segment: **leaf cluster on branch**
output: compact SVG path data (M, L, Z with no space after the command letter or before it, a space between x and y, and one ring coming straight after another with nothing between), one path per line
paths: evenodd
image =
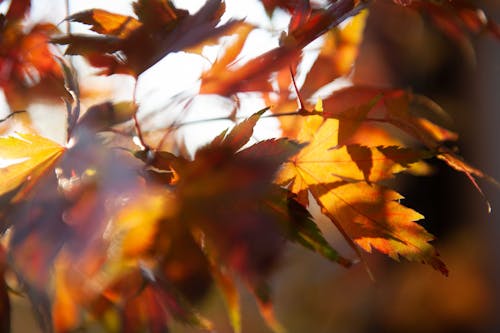
M166 332L173 319L211 331L214 325L196 310L196 305L215 284L224 296L233 330L241 333L238 280L252 292L267 323L276 333L285 330L274 316L268 279L278 264L287 242L293 242L347 268L375 250L392 258L424 263L447 276L449 271L431 242L434 238L418 221L424 217L402 203L403 196L389 187L387 181L402 172L420 175L429 172L425 160L437 158L466 175L482 195L476 179L489 177L463 160L452 146L458 135L446 127L446 113L430 99L403 89L353 85L335 91L317 101L318 91L337 79L348 78L356 60L371 2L363 0L311 1L260 1L270 18L277 9L290 15L289 27L280 35L278 46L251 59L242 60L241 54L248 36L259 27L239 19L222 20L226 4L221 0L209 0L194 14L166 0L137 0L133 2L134 17L96 9L71 14L64 20L86 24L94 33L82 34L64 33L51 23L26 24L31 0L12 0L5 14L0 14L0 84L11 111L2 122L0 144L0 332L10 331L10 294L14 289L27 296L32 305L38 322L44 332L72 332L96 320L110 332ZM69 56L81 56L104 75L125 74L139 81L141 74L170 53L183 51L201 55L205 46L220 45L221 53L201 75L199 95L215 94L236 101L247 92L258 93L269 106L242 120L238 103L226 119L236 123L190 155L181 141L175 139L175 130L189 123L169 123L152 130L142 126L137 116L140 106L132 95L130 101L98 103L87 108L82 106L80 83ZM426 17L443 33L460 42L482 31L500 38L499 27L479 9L464 1L395 0L393 6L406 6ZM33 102L60 104L61 99L66 107L67 143L59 144L40 135L33 125L13 133L8 130ZM315 205L333 224L360 258L348 258L325 239L311 212ZM254 130L261 119L272 117L280 121L282 134L272 139L252 141ZM301 86L295 82L307 45L319 39L321 47ZM65 49L65 57L58 53L56 46Z

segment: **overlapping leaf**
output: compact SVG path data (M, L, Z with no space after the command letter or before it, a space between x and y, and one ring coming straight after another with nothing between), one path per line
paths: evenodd
M428 148L434 155L443 160L451 167L467 176L477 190L484 196L483 192L477 183L475 177L486 179L496 184L495 180L467 163L454 151L443 144L449 141L456 141L458 138L457 134L437 124L445 122L446 116L440 108L431 101L423 97L401 90L391 90L362 86L354 86L337 91L324 101L324 107L325 111L322 115L326 118L340 119L339 133L353 133L362 122L387 123L403 131ZM426 116L416 114L411 107L415 105L421 105L426 111ZM437 119L434 123L430 119Z
M0 204L0 234L10 227L8 249L0 245L0 330L10 330L8 289L3 277L6 270L14 271L33 305L42 330L63 332L82 329L88 316L98 320L108 331L141 332L167 332L172 319L210 331L213 326L199 315L192 305L203 299L214 281L224 293L234 331L241 332L241 318L236 278L240 278L256 298L261 314L276 333L283 330L274 313L267 279L279 261L286 240L295 242L346 268L353 263L339 254L326 240L307 209L310 194L350 243L370 252L374 249L391 257L424 262L447 275L447 269L429 242L434 238L417 222L423 216L400 203L402 196L379 183L413 166L421 159L436 155L472 179L486 176L460 159L444 142L456 140L456 135L434 118L442 111L425 98L405 91L359 87L343 89L324 100L324 110L307 111L311 97L330 82L349 73L355 61L367 13L363 12L339 28L339 24L368 6L366 1L330 1L323 7L312 1L262 1L269 12L280 6L291 14L288 30L280 36L280 46L245 63L238 63L238 57L253 26L233 20L220 24L225 8L223 0L208 0L194 15L166 0L138 0L133 3L135 18L95 9L71 15L67 20L87 24L97 35L67 35L52 40L68 46L66 54L80 54L108 74L125 73L137 76L169 53L182 50L199 53L203 46L216 42L221 35L235 34L223 53L202 76L201 92L230 96L242 91L274 92L270 78L276 73L278 111L293 109L290 88L304 46L324 35L319 55L301 88L294 87L300 101L295 128L284 128L294 139L297 130L300 143L284 138L265 140L249 146L254 128L266 108L214 138L211 143L197 150L193 159L149 148L131 154L102 143L98 133L131 119L137 110L135 102L95 104L80 118L78 106L68 112L69 133L73 144L69 149L30 133L0 139ZM6 15L0 15L0 83L12 107L23 107L35 97L52 97L77 93L76 77L66 81L69 92L62 88L62 73L46 43L56 28L41 23L30 29L22 26L21 20L29 10L31 1L11 1ZM426 11L451 37L462 39L464 28L474 32L488 31L498 36L498 27L474 8L454 1L442 6L429 1L397 1ZM365 122L395 126L425 146L427 151L403 147L398 140L379 140L384 144L365 146L367 140L359 140L359 132L366 132ZM418 114L413 106L430 106L431 114ZM141 137L140 124L136 124L137 135ZM71 69L63 64L66 75Z
M83 56L94 66L103 68L105 74L123 73L137 76L160 60L169 53L191 49L196 50L197 45L210 42L226 33L242 22L233 20L218 26L221 17L225 9L224 3L220 0L210 0L196 13L192 15L185 10L176 8L170 1L162 0L140 0L132 4L137 18L120 15L96 9L74 14L66 19L91 25L91 29L99 33L99 36L73 34L52 39L55 43L68 45L66 54Z
M349 17L355 15L365 7L363 3L358 4L348 1L341 1L332 4L325 9L318 11L312 15L306 15L302 18L298 19L294 25L292 30L281 40L281 45L239 66L235 64L227 67L225 72L219 73L219 76L208 75L202 76L202 83L200 89L200 93L205 94L217 94L225 96L230 96L238 92L251 91L270 91L271 87L268 81L271 74L283 68L287 68L296 63L302 52L302 48L310 43L330 29L336 26Z
M337 147L338 124L336 120L323 120L320 116L307 118L306 124L300 134L299 140L309 142L308 146L287 163L277 177L277 183L289 186L290 190L298 195L299 202L307 204L307 197L310 192L324 212L349 240L354 242L369 251L374 248L396 259L400 256L412 261L420 261L428 263L446 275L447 271L443 263L438 259L437 254L429 242L433 237L414 221L423 218L420 214L399 204L400 195L375 184L369 185L366 181L375 182L390 177L396 172L401 171L409 161L417 161L420 157L416 152L403 151L403 155L413 156L404 163L398 163L398 158L391 159L376 148L359 148L363 150L355 154L349 153L348 147Z

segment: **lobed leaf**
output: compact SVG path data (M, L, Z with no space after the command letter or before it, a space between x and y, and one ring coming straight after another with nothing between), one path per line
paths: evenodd
M72 22L77 22L89 25L91 25L90 29L100 34L108 35L123 38L129 35L133 31L141 26L140 21L130 16L113 13L100 9L91 9L71 15L65 19Z
M60 156L64 152L65 148L50 140L34 134L17 134L17 136L5 137L0 137L0 159L9 165L0 169L0 196L17 188L32 177L35 174L39 174L47 171ZM39 166L44 169L38 170Z
M232 20L219 26L220 19L226 8L222 0L209 0L201 7L197 13L191 15L185 10L176 8L170 1L162 0L140 0L133 3L134 10L138 18L137 19L99 10L91 10L71 15L68 19L92 25L91 29L101 34L97 36L74 34L53 38L51 42L68 46L66 54L83 56L94 66L104 68L103 73L108 75L115 74L128 74L136 77L170 53L184 50L197 52L200 44L209 43L215 39L228 33L242 22Z
M398 201L402 198L397 193L376 185L370 185L364 181L376 182L390 177L395 173L405 169L404 164L409 165L403 158L399 159L403 164L396 163L397 158L389 159L386 149L386 156L379 149L357 146L337 147L338 121L330 119L324 120L318 116L310 116L299 135L299 141L306 141L310 143L287 163L277 176L276 182L287 187L298 196L298 201L306 205L308 201L308 192L312 195L321 207L324 214L328 216L345 237L351 242L355 242L364 249L369 251L372 247L396 259L401 256L411 261L420 261L428 263L445 274L448 274L445 266L437 257L437 253L428 242L432 240L432 236L416 223L422 216L414 211L401 205ZM414 158L418 159L418 154L414 154L410 161Z

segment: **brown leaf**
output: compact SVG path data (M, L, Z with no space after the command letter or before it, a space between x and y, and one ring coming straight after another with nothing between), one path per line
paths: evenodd
M24 18L24 17L30 9L31 5L31 1L29 0L17 0L15 1L11 1L9 8L7 12L6 17L8 20L20 20Z
M103 73L108 75L121 73L137 76L160 60L169 53L184 50L199 50L199 45L208 42L229 32L238 25L239 21L230 21L222 25L218 25L225 8L222 0L210 0L196 13L191 15L186 11L175 7L169 2L165 0L140 0L133 4L138 20L111 13L93 10L72 15L68 19L91 24L91 29L102 33L97 36L75 34L53 38L52 42L59 44L68 45L67 54L84 56L94 66L104 68Z

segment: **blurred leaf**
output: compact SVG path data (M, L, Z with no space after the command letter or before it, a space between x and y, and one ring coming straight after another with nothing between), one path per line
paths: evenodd
M249 286L253 294L257 301L258 308L261 315L264 319L269 328L275 333L283 333L287 331L278 320L276 317L273 304L271 300L270 292L268 284L263 282L255 284Z
M31 1L29 0L18 0L14 1L11 1L9 8L7 12L6 17L8 20L13 20L15 21L23 19L27 13L30 9L31 5Z
M223 294L229 316L230 322L234 333L241 333L242 329L241 320L240 295L235 282L228 272L223 267L219 267L216 263L211 263L211 270L216 284Z
M29 134L17 134L17 136L5 137L0 138L0 158L8 163L8 166L1 168L0 171L1 175L0 180L0 195L4 194L16 188L27 180L37 171L43 173L43 170L35 170L42 165L45 171L61 156L65 148L50 140L37 135Z
M341 76L347 75L353 68L361 42L365 24L368 14L368 10L364 10L350 19L346 25L342 27L335 27L324 34L324 41L319 53L318 57L307 74L305 81L300 90L303 98L307 99L320 88Z
M178 9L169 1L163 0L139 0L133 3L133 7L138 19L98 10L91 10L71 15L68 20L91 24L91 29L101 34L97 36L72 34L51 39L54 43L68 45L66 54L83 56L94 66L104 68L103 73L108 75L115 74L129 74L136 77L160 60L169 53L192 49L199 50L199 45L210 41L225 34L241 22L231 21L218 26L220 19L225 9L224 3L220 0L208 0L197 13L190 15L186 10Z
M270 190L270 182L279 165L289 157L297 152L299 146L284 139L261 142L233 154L234 146L232 140L226 144L206 146L197 152L194 161L181 170L178 189L182 204L181 210L185 209L184 217L190 225L198 227L206 236L206 240L216 250L216 255L230 267L246 278L252 279L265 274L274 266L274 261L279 255L282 242L278 227L275 222L274 213L262 210L260 206Z
M200 94L218 94L224 96L230 96L239 92L257 91L262 92L267 92L272 91L272 87L269 82L269 78L272 73L291 66L301 57L303 47L307 45L330 29L336 26L349 16L357 14L364 6L363 2L357 5L349 1L339 1L312 15L299 19L300 25L281 40L281 45L257 57L250 60L244 64L238 66L234 64L227 66L225 70L220 71L216 77L213 71L209 70L205 76L202 76L202 81L200 89Z
M83 127L87 130L98 132L105 130L109 130L112 126L131 120L137 109L137 105L129 101L125 101L117 103L106 102L92 106L79 118L77 125L77 129Z
M47 100L54 101L66 96L62 71L48 44L49 37L57 31L56 26L48 23L39 23L29 28L25 27L18 22L7 19L6 23L0 27L0 73L0 86L3 90L10 107L15 110L23 110L32 102ZM13 1L12 5L20 4L24 1Z
M91 9L71 15L65 19L72 22L77 22L89 25L91 25L90 29L100 34L115 36L122 38L129 35L133 31L142 25L138 20L132 17L113 13L100 9Z

